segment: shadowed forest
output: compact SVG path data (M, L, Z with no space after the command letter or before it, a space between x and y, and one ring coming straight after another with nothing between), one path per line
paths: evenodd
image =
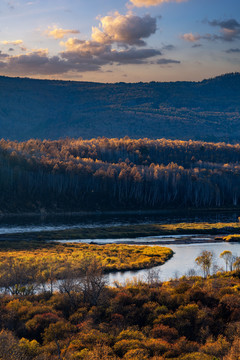
M52 211L123 210L175 208L239 208L240 196L239 182L240 178L240 146L223 143L211 143L160 139L156 140L145 139L133 140L126 137L122 139L99 138L90 140L74 139L67 139L52 141L31 140L24 142L0 140L0 184L1 188L0 199L1 212L14 212L23 211L40 212Z
M240 124L239 120L240 106L240 73L232 73L199 82L155 82L130 84L126 83L108 84L81 82L40 80L0 77L0 136L7 139L23 141L31 138L50 139L57 139L68 136L77 138L81 136L85 139L101 136L109 137L123 137L127 135L133 138L166 138L173 139L214 141L239 142L240 136Z

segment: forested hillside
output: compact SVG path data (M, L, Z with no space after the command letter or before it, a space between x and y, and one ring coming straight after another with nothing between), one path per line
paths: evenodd
M156 140L143 139L135 140L126 137L122 139L115 139L101 138L89 140L75 139L66 139L54 141L31 140L20 143L1 140L0 145L0 210L4 212L31 211L127 210L143 209L182 208L190 207L199 208L227 208L239 207L240 203L240 145L231 145L224 143L212 143L188 141Z
M129 136L133 138L139 138L146 137L154 139L163 137L174 139L239 142L240 138L240 73L234 73L199 82L128 83L106 84L96 83L40 80L0 77L0 137L15 140L26 140L30 138L51 139L58 139L66 136L87 139L100 136L113 137L120 137Z

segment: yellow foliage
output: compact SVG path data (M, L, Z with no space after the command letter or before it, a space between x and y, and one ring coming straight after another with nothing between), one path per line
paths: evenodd
M2 275L4 271L4 265L10 261L13 261L30 269L33 267L37 268L43 279L47 281L53 277L53 273L57 278L65 271L67 263L73 269L78 269L82 262L89 258L95 258L98 263L102 266L105 272L116 270L135 269L147 268L162 264L171 257L173 253L171 249L165 247L155 246L140 246L109 244L104 245L82 244L72 243L64 244L54 243L49 248L44 244L37 249L21 250L2 249L0 252L0 268L2 268Z

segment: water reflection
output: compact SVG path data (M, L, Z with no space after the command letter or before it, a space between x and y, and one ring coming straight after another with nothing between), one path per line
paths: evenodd
M202 275L195 263L195 260L201 252L201 251L206 250L214 252L214 261L213 265L224 269L224 261L218 256L225 250L230 250L234 256L235 255L240 256L240 243L227 243L223 242L221 243L207 243L201 244L179 245L169 245L168 247L172 249L175 253L173 257L162 266L158 266L153 269L159 270L159 276L161 281L166 281L177 276L179 277L188 274L190 270L194 269L199 275ZM109 274L109 283L112 284L116 281L123 284L128 280L132 280L136 277L142 279L146 278L147 274L147 270L140 270L138 271L132 271L118 272Z

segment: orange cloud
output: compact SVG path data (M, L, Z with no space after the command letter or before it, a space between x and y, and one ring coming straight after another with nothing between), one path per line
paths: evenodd
M157 31L157 18L149 15L139 16L129 13L125 15L116 12L113 14L99 18L99 27L92 27L92 34L90 40L83 40L76 37L70 36L66 39L62 40L66 35L80 33L76 30L56 28L48 28L45 34L50 37L61 40L60 44L65 49L54 56L50 55L48 49L25 49L25 53L11 56L8 54L0 54L0 67L5 74L20 75L50 75L65 74L69 72L81 73L79 72L102 71L104 66L119 65L134 65L153 64L157 65L174 64L178 64L179 61L172 59L158 59L162 55L161 50L147 47L145 40ZM22 40L14 42L17 44L22 44Z
M148 7L161 5L162 3L175 2L179 3L184 2L189 0L130 0L133 5L137 7Z
M80 56L96 56L103 53L110 48L107 45L92 41L86 41L80 40L76 38L70 38L65 42L60 42L60 45L66 47L67 52L74 53L78 53L82 55Z
M186 41L190 42L194 42L198 41L202 38L199 34L195 34L195 35L191 33L187 33L183 35L182 34L181 38Z
M70 29L54 28L50 28L44 32L49 37L53 37L55 39L63 39L66 35L77 34L81 33L77 30Z
M19 45L23 44L23 41L21 40L10 41L4 40L6 41L1 41L2 44L7 45Z
M142 17L137 16L132 14L122 15L117 12L112 16L107 16L100 18L100 28L94 27L92 29L92 40L99 43L110 44L115 42L117 43L129 45L136 45L141 46L146 44L143 39L149 37L156 32L157 28L156 22L156 18L146 15Z

